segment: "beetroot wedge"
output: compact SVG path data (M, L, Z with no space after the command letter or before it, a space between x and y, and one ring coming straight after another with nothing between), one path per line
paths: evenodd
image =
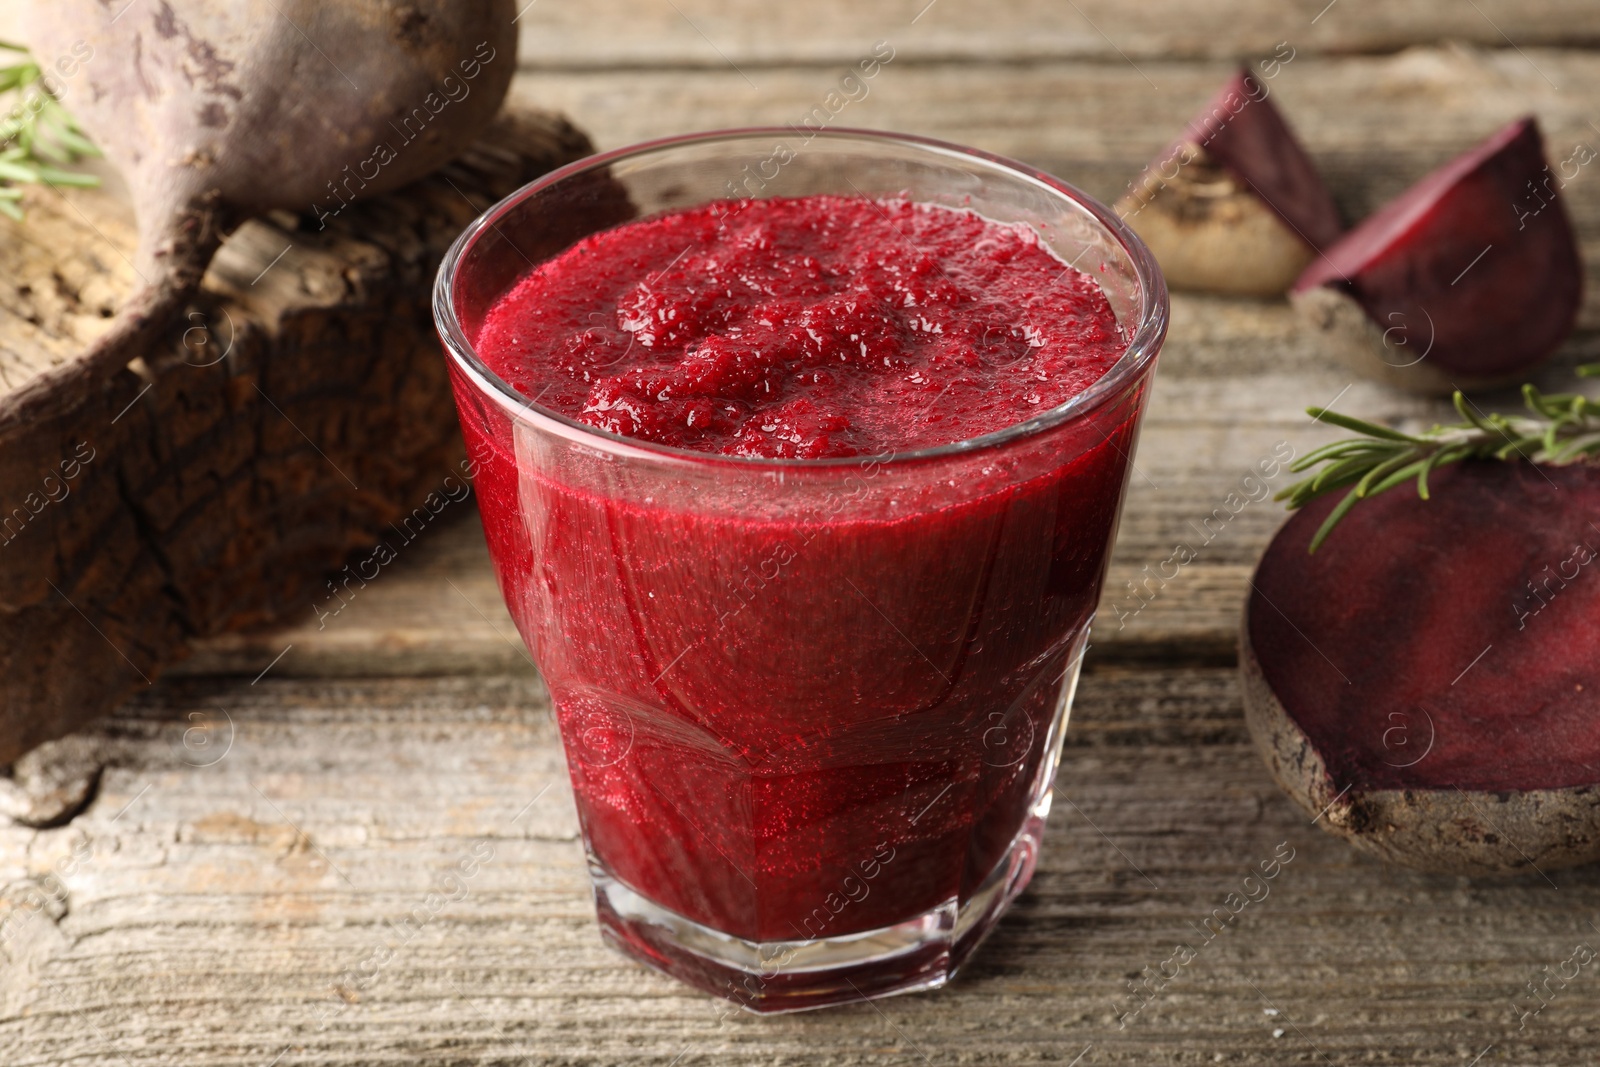
M1267 86L1247 69L1240 69L1191 122L1179 139L1151 163L1116 207L1151 248L1174 288L1248 295L1275 295L1285 291L1320 248L1336 241L1342 230L1338 209L1310 160L1269 98Z
M1571 330L1582 298L1582 270L1576 239L1554 175L1546 163L1537 121L1530 116L1512 123L1475 148L1429 174L1310 263L1295 284L1290 299L1325 336L1332 350L1356 371L1414 391L1436 393L1515 381L1550 355Z
M1405 866L1450 873L1497 873L1563 867L1600 859L1600 468L1586 465L1552 468L1518 462L1470 461L1434 472L1429 501L1402 486L1355 506L1313 556L1306 552L1310 539L1342 493L1315 501L1285 523L1258 564L1242 625L1240 660L1246 719L1259 750L1280 785L1318 824L1369 852Z

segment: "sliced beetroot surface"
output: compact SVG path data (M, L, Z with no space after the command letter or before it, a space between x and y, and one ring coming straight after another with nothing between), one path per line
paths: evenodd
M1248 605L1250 644L1272 693L1321 755L1335 787L1370 790L1520 791L1569 788L1600 783L1600 469L1476 461L1434 472L1427 502L1405 485L1357 505L1313 556L1306 553L1310 539L1341 494L1333 494L1296 513L1273 540L1258 567Z
M1343 229L1338 209L1314 165L1270 99L1267 88L1246 69L1240 69L1190 123L1181 142L1197 145L1256 194L1313 248L1320 249L1337 241Z
M1483 378L1515 373L1545 358L1571 330L1582 296L1582 269L1573 229L1544 156L1537 122L1529 116L1507 126L1479 146L1435 170L1315 258L1293 286L1296 293L1327 285L1352 297L1380 329L1403 328L1428 361L1440 370Z

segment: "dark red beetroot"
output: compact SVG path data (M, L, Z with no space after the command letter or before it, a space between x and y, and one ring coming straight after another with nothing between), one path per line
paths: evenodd
M1336 242L1342 230L1339 213L1316 169L1270 99L1267 85L1242 67L1190 123L1182 136L1155 160L1116 207L1152 249L1172 287L1252 295L1275 295L1285 290L1320 248Z
M1326 336L1341 358L1359 372L1405 388L1434 393L1514 381L1548 357L1571 330L1581 300L1582 270L1574 232L1544 155L1537 121L1530 116L1508 125L1479 146L1435 170L1315 259L1296 282L1290 298Z
M1471 461L1434 472L1429 501L1401 488L1356 506L1313 556L1306 551L1311 537L1342 494L1321 498L1295 514L1277 534L1258 566L1242 626L1240 655L1246 717L1258 747L1280 785L1325 828L1386 859L1416 868L1457 873L1485 873L1568 866L1600 859L1600 562L1600 469L1590 466L1538 467L1522 462Z

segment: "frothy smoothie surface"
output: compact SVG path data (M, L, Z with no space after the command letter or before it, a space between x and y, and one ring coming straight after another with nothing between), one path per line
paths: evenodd
M672 446L750 457L817 458L902 451L964 440L1021 422L1075 396L1105 374L1126 346L1100 285L1056 256L1029 227L997 223L970 212L904 201L812 196L711 204L637 221L589 236L528 274L495 303L474 342L490 368L530 399L602 430Z

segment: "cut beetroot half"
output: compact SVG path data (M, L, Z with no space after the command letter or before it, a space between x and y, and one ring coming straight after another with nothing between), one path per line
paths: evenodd
M1313 260L1293 286L1292 299L1313 324L1327 334L1334 350L1357 370L1390 383L1427 393L1514 381L1548 357L1572 329L1582 297L1582 269L1576 239L1559 191L1560 180L1547 165L1536 120L1529 116L1511 124L1475 148L1434 171Z
M1519 462L1471 461L1435 472L1428 501L1401 487L1357 505L1313 556L1307 546L1339 495L1322 498L1294 515L1275 537L1257 567L1242 624L1240 660L1246 716L1255 742L1277 781L1317 824L1388 860L1415 868L1456 873L1494 873L1563 867L1600 859L1600 469L1588 466L1546 468Z
M1339 212L1318 172L1269 97L1269 87L1247 69L1240 69L1189 124L1183 135L1147 167L1131 191L1118 204L1118 210L1152 248L1170 284L1177 288L1257 295L1274 295L1285 291L1321 247L1337 241L1342 229Z
M1247 69L1240 69L1187 128L1184 140L1197 145L1258 197L1314 250L1336 242L1343 230L1338 208L1313 163L1271 101L1266 86Z

